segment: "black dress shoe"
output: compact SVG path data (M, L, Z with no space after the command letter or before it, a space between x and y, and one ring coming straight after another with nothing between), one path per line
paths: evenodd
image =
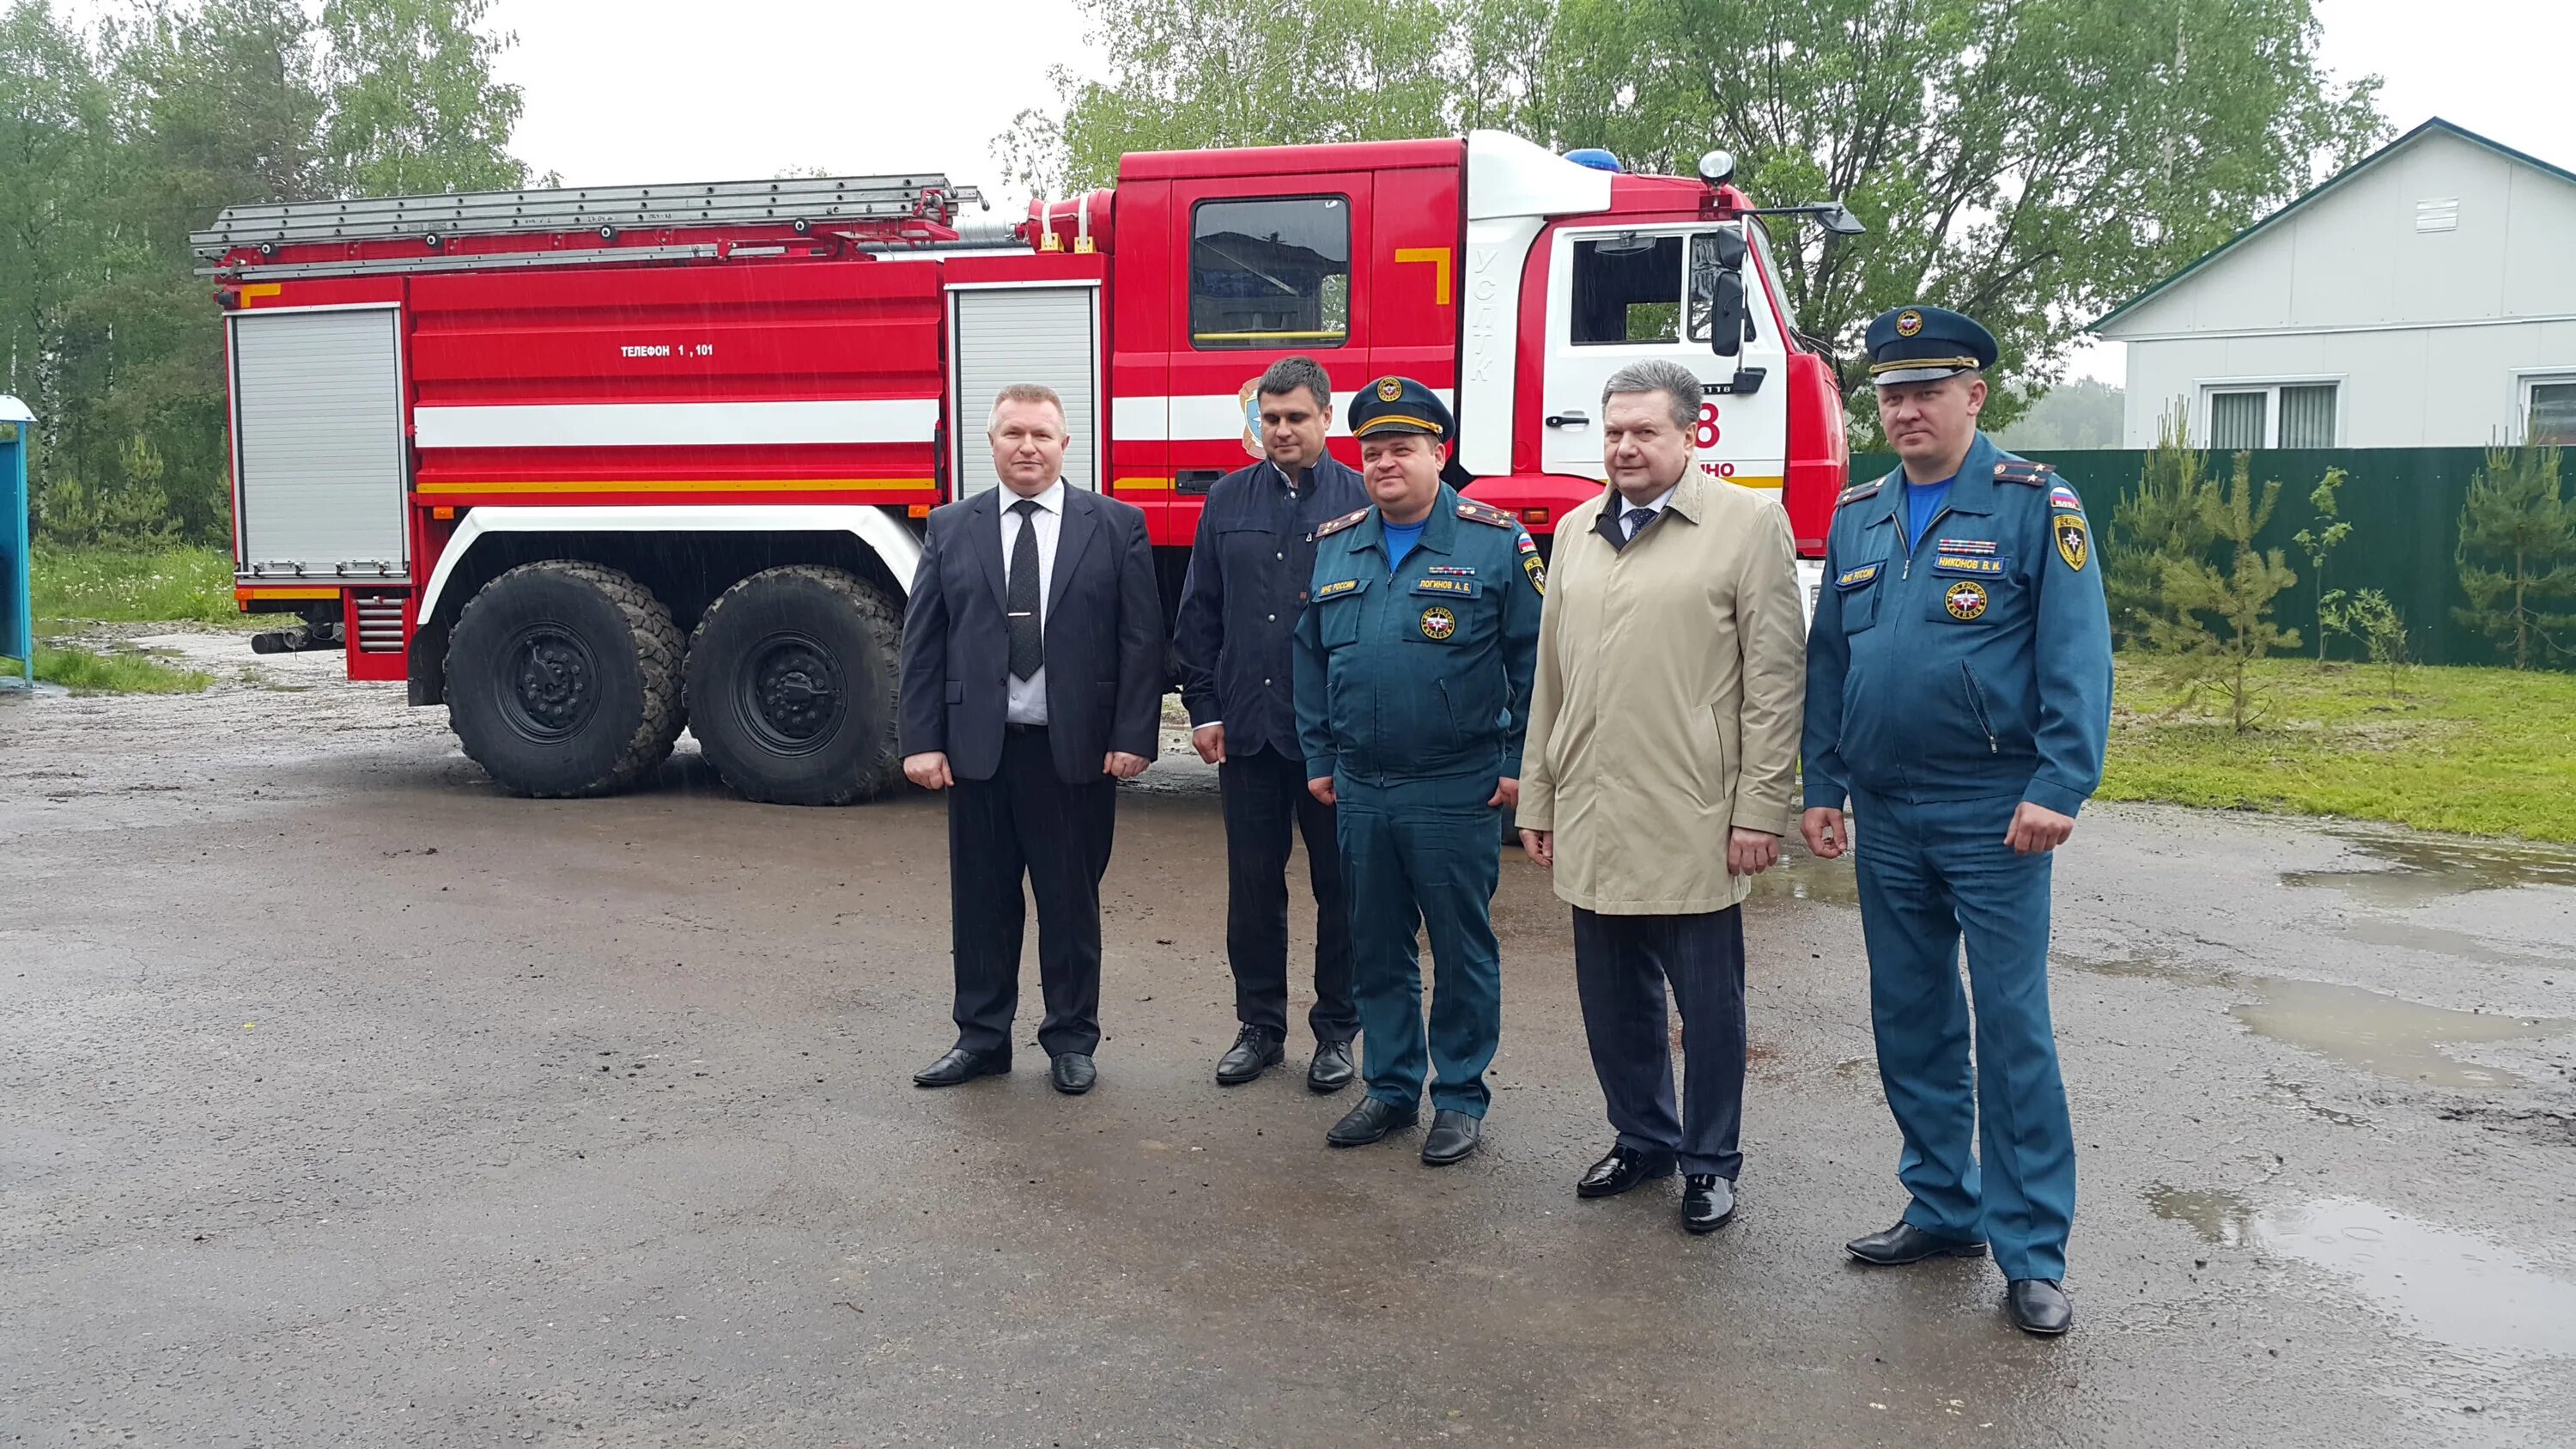
M1400 1107L1373 1097L1364 1098L1328 1131L1327 1142L1332 1147L1350 1147L1377 1142L1394 1131L1413 1127L1418 1120L1417 1111Z
M1336 1092L1349 1085L1356 1077L1350 1044L1346 1042L1319 1042L1312 1058L1306 1080L1309 1090L1320 1094Z
M1284 1059L1283 1036L1263 1028L1247 1025L1242 1027L1234 1045L1221 1058L1215 1070L1216 1081L1222 1085L1238 1085L1253 1081L1270 1067L1278 1064Z
M1676 1171L1676 1162L1672 1155L1652 1152L1619 1144L1589 1168L1577 1182L1578 1198L1593 1199L1623 1194L1644 1182L1669 1177Z
M1974 1258L1986 1255L1987 1245L1982 1241L1953 1239L1931 1233L1906 1222L1901 1221L1890 1229L1853 1240L1846 1244L1846 1250L1855 1260L1875 1266L1900 1266L1942 1257Z
M2009 1282L2005 1302L2007 1318L2016 1328L2035 1336L2051 1337L2063 1334L2072 1326L2072 1306L2060 1283L2052 1280L2020 1279Z
M1088 1053L1066 1052L1052 1058L1050 1073L1051 1084L1056 1091L1069 1095L1080 1095L1092 1089L1096 1080L1096 1069L1092 1057Z
M1444 1109L1435 1112L1432 1126L1425 1138L1420 1157L1426 1165L1441 1166L1453 1164L1464 1159L1476 1150L1481 1137L1481 1119L1460 1111Z
M1007 1074L1012 1067L1009 1053L980 1053L961 1048L953 1048L929 1066L914 1074L913 1080L918 1087L931 1088L953 1086L986 1076Z
M1695 1235L1712 1232L1725 1225L1735 1215L1736 1205L1732 1182L1716 1174L1691 1174L1686 1177L1682 1205L1682 1222L1687 1231Z

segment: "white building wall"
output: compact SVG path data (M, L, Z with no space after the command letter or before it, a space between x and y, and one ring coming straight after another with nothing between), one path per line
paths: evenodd
M2346 179L2115 322L2104 335L2129 343L2125 442L2151 447L2161 415L2177 397L2187 400L2195 438L2208 434L2207 392L2212 384L2337 381L2338 446L2471 446L2517 437L2524 376L2553 369L2576 377L2576 185L2446 132L2434 131ZM2451 230L2422 230L2418 221L2425 202L2457 203Z

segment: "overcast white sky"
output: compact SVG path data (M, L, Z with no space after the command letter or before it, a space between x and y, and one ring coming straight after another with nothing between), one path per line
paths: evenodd
M1073 7L1062 0L783 0L712 5L696 0L496 0L491 20L518 37L502 72L525 89L526 109L514 147L537 171L556 170L571 185L765 178L793 168L821 167L840 174L943 170L959 182L994 183L1001 173L988 145L1022 107L1052 103L1044 72L1051 63L1092 66ZM2567 58L2576 52L2576 4L2555 0L2319 0L2325 58L2340 76L2383 75L2382 111L2400 131L2435 114L2563 166L2576 167L2576 106L2570 106ZM2124 369L2116 346L2083 358L2079 371L2118 382ZM96 11L105 0L74 0L73 10Z

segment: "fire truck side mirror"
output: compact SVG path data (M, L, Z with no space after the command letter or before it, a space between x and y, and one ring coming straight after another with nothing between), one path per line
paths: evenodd
M1867 231L1866 226L1841 203L1833 203L1818 211L1817 219L1821 228L1833 236L1846 237L1861 235Z
M1739 230L1720 229L1706 237L1711 245L1694 249L1699 263L1693 278L1693 292L1706 318L1707 333L1713 353L1719 356L1735 357L1741 350L1747 312L1742 266L1747 253L1747 243Z

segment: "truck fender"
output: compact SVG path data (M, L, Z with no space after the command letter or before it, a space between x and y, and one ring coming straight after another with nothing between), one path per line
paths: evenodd
M707 532L847 532L876 553L896 582L908 591L923 551L919 540L885 509L859 505L641 505L637 506L487 506L474 508L458 527L431 574L415 616L424 622L434 619L455 568L485 535L507 532L590 533Z

